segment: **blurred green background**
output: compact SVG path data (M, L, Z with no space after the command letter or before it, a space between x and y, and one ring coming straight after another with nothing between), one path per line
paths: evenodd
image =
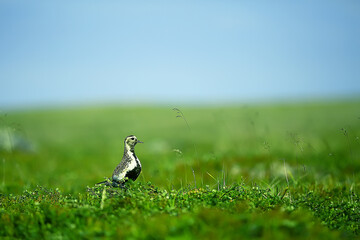
M304 183L309 182L323 183L330 187L339 184L348 184L358 188L360 164L360 121L359 116L360 100L337 102L321 102L290 104L237 105L222 107L186 107L172 106L152 107L148 106L138 107L110 106L61 108L50 110L12 111L1 115L0 129L1 165L1 188L3 193L17 193L37 185L58 188L66 192L80 192L109 176L121 159L123 152L123 139L132 133L145 143L136 145L136 153L142 162L143 170L137 181L150 182L164 188L178 188L190 185L217 187L219 182L229 184L242 181L267 185ZM173 107L179 108L181 117L176 117L180 114Z

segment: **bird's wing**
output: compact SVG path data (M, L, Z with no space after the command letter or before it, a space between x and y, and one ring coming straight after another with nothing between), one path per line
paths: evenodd
M113 180L118 182L124 179L127 171L127 167L129 164L128 159L124 157L123 157L122 161L118 164L114 171L112 175L112 178Z

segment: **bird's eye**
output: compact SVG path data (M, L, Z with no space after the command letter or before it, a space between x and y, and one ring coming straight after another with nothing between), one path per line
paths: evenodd
M132 137L131 140L134 140L134 137Z

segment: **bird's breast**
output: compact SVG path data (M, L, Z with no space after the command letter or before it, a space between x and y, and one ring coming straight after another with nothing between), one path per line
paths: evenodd
M128 167L129 170L132 170L136 168L136 167L140 167L141 169L141 164L139 160L136 156L134 152L129 151L127 155L129 156L129 160L130 160Z

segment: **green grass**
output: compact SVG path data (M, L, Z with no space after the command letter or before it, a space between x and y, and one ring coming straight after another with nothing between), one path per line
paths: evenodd
M1 116L0 123L0 185L0 236L20 238L91 238L95 237L130 238L211 238L316 239L359 238L360 226L359 174L360 170L360 101L344 102L242 106L182 108L178 106L160 107L98 107L12 112ZM94 188L95 183L110 175L122 157L124 137L134 133L144 144L136 146L136 152L142 163L143 170L138 180L128 185L126 190ZM184 115L177 114L173 107L178 107Z

